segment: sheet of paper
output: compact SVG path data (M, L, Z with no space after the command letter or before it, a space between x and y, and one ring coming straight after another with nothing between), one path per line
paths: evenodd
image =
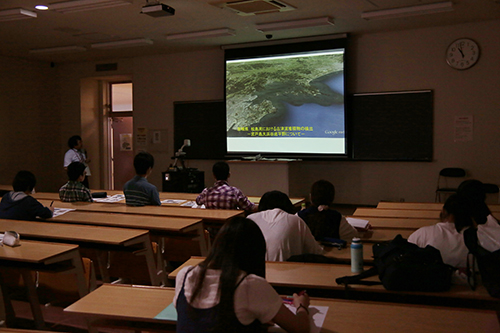
M96 202L105 203L113 203L121 201L125 199L125 198L124 194L114 194L116 195L105 197L107 198L96 198L92 199Z
M369 224L369 221L367 220L360 219L348 217L346 219L349 224L356 228L364 229L368 228Z
M156 314L155 319L166 320L173 321L177 321L177 312L172 302L170 305L163 310L157 315Z
M161 201L161 203L168 204L181 204L185 202L186 202L186 200L172 199L165 199Z
M311 325L310 329L310 333L318 333L320 332L327 314L329 307L325 306L309 306L309 310L311 319L310 323ZM276 324L268 329L268 332L286 332ZM285 304L286 307L295 314L296 313L296 309L293 305L289 304Z
M180 205L184 207L199 208L205 208L205 205L199 205L194 201L188 201L183 204Z
M68 212L76 210L76 209L57 208L54 208L53 217L56 217L64 214Z

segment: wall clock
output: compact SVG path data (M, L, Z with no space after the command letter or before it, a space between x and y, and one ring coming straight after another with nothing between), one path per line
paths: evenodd
M466 38L462 38L454 41L449 45L446 54L446 61L452 68L460 70L464 70L469 68L476 64L479 58L480 52L478 44L474 40Z

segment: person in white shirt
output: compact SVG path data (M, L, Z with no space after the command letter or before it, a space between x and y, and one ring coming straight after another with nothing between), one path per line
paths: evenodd
M423 248L430 245L436 248L440 251L444 263L457 268L465 268L467 264L468 249L465 245L463 231L474 224L471 210L466 198L457 194L453 194L446 200L441 213L441 222L431 226L422 227L410 235L407 241L417 245Z
M465 197L469 203L472 209L473 218L478 230L477 232L479 243L483 248L491 252L493 252L500 249L500 222L494 218L490 210L485 202L486 198L486 194L483 183L480 180L470 179L462 182L458 188L457 193Z
M285 193L278 191L271 191L264 194L259 202L259 212L249 215L248 218L254 221L261 229L266 241L267 246L266 261L285 261L294 255L309 254L323 254L323 249L316 241L307 225L299 216L294 214L294 208L289 198Z
M83 143L82 138L78 135L74 135L68 139L68 146L69 148L67 152L65 153L63 166L66 170L71 163L75 162L79 162L84 164L86 168L85 167L86 176L82 183L88 188L90 189L88 176L89 177L91 176L91 172L88 163L92 162L88 157L86 151L83 147Z

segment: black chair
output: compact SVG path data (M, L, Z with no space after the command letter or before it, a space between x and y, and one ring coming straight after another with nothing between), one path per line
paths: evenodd
M467 174L465 169L459 168L443 168L439 173L437 184L435 202L441 202L441 194L445 194L449 195L457 192L458 183L454 186L449 185L449 178L465 178Z

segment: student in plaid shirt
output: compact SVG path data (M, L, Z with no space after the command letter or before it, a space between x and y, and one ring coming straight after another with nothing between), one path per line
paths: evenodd
M92 196L90 190L81 183L85 178L85 170L86 166L80 162L73 162L67 166L67 172L69 180L66 184L61 187L59 191L59 194L61 201L68 202L82 201L87 202L93 202Z
M216 181L214 186L204 189L200 195L196 198L196 202L199 206L204 204L207 209L240 209L248 211L254 211L257 206L248 200L241 190L228 184L227 180L230 174L229 165L225 162L218 162L213 165L212 171Z

